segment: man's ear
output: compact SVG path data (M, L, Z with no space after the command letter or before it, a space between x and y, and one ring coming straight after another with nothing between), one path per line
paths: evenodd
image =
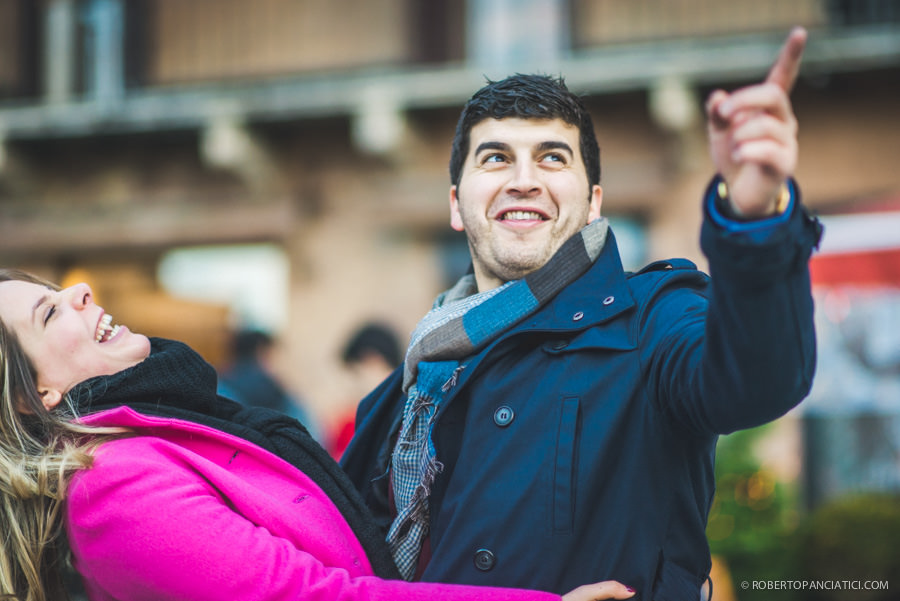
M603 191L601 185L593 185L591 189L591 193L589 211L587 223L592 222L601 217L601 211Z
M450 222L452 229L461 232L465 230L459 209L459 200L457 194L457 186L454 185L450 187L449 198L451 219Z
M39 392L43 406L49 411L58 406L61 401L63 396L62 392L54 388L39 388L38 392Z

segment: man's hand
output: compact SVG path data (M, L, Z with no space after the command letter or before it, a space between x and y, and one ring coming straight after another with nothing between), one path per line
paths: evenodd
M764 82L729 93L719 90L712 93L706 105L711 154L717 170L727 183L733 211L738 215L750 218L767 216L774 213L781 186L795 171L798 155L797 124L789 98L789 94L797 77L807 36L805 29L798 27L791 31L767 77Z
M616 599L620 600L632 598L635 594L634 590L616 581L605 581L581 586L562 596L562 601L598 601Z

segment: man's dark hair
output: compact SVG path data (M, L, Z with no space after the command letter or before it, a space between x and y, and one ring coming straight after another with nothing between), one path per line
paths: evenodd
M600 184L599 148L590 115L580 98L568 90L563 79L544 75L515 74L500 81L488 80L488 84L476 92L465 105L458 122L452 146L450 165L450 177L453 185L459 185L463 166L469 150L471 128L486 119L520 118L525 119L559 119L578 128L580 133L580 150L590 185Z

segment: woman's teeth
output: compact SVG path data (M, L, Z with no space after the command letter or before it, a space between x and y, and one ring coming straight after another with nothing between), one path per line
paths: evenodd
M117 334L120 328L119 325L112 326L112 316L108 314L104 314L98 325L95 337L96 342L100 343L105 342Z

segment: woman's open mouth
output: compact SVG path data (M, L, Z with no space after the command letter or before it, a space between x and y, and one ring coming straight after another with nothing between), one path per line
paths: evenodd
M95 336L96 342L101 343L106 342L117 334L121 326L112 324L112 316L108 314L104 314L98 324Z

